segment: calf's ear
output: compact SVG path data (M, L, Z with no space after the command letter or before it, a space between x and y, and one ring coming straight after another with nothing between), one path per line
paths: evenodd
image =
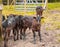
M46 6L45 7L44 5L43 10L46 10Z
M7 18L9 17L8 15Z
M33 17L33 19L36 19L36 17Z
M44 17L41 17L42 20Z

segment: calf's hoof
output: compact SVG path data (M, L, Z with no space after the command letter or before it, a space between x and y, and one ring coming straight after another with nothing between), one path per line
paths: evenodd
M42 39L39 39L40 42L42 42Z
M26 37L23 37L23 40L26 40Z
M16 41L16 39L13 40Z
M16 39L19 40L19 38Z
M19 38L22 40L22 37Z

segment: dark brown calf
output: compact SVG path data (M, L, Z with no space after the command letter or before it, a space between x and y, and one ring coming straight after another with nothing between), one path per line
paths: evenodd
M41 37L40 30L41 24L37 22L36 18L34 18L32 22L32 30L34 39L34 43L36 39L34 38L36 37L35 32L38 32L39 39L41 42Z
M41 36L40 32L41 22L41 18L44 18L42 16L43 10L42 6L38 6L37 8L36 6L36 17L33 17L32 25L32 29L34 40L35 43L35 35L36 37L35 33L37 30L39 38L40 42L41 40Z

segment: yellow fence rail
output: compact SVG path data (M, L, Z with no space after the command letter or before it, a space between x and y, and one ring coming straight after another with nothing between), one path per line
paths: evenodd
M3 15L16 14L25 15L25 13L28 15L35 15L36 14L35 10L36 6L40 6L42 4L27 4L26 7L26 13L25 10L23 3L22 5L5 5L4 4L2 13Z

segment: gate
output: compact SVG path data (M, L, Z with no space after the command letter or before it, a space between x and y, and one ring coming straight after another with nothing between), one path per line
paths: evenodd
M47 0L7 0L7 4L6 2L7 5L4 5L3 10L3 14L6 15L12 14L16 14L20 15L18 14L23 15L35 15L36 14L35 10L36 6L42 6L40 5L44 6L45 9L47 2Z

